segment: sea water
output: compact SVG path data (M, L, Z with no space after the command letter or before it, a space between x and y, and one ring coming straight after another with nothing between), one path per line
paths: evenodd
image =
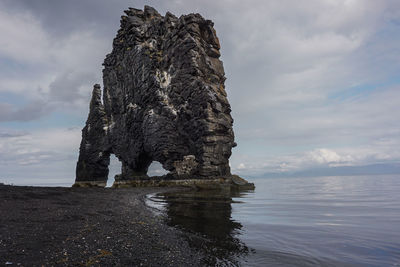
M257 185L254 191L228 193L210 192L190 192L149 196L149 203L163 212L169 225L182 229L190 245L195 249L202 250L207 257L203 260L207 265L233 266L237 265L248 266L400 266L400 175L386 175L382 176L348 176L332 177L257 179L251 180Z

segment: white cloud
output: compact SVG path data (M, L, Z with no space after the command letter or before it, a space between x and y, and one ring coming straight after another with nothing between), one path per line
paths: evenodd
M342 160L342 158L334 151L321 148L323 149L319 149L309 152L309 155L311 160L321 164L324 163L334 163L341 162Z
M25 107L12 106L8 108L9 112L1 115L3 121L36 119L44 114L62 109L66 112L76 109L86 110L88 100L93 84L101 82L101 64L104 57L111 48L111 39L106 39L102 36L96 35L96 29L88 27L74 31L66 35L55 36L47 32L39 20L27 10L14 12L9 12L0 5L0 33L2 37L0 41L0 57L6 60L0 66L3 75L0 75L0 92L6 92L19 95L22 102L28 102ZM38 112L34 112L29 116L17 116L16 114L23 113L27 109L32 109L31 105L37 105ZM14 103L4 103L0 102L2 106L16 104ZM46 106L37 103L39 102L46 102ZM13 67L17 65L22 67Z
M16 14L10 14L3 6L0 10L0 32L3 36L0 40L0 56L19 61L20 62L38 64L38 63L45 64L49 58L48 52L50 41L46 33L44 32L40 23L34 16L27 11L23 11Z
M21 184L30 184L43 182L50 178L50 183L62 182L72 184L75 177L75 169L80 141L81 135L80 129L76 129L54 128L55 129L47 129L37 130L30 132L18 132L12 131L7 134L8 130L3 130L0 139L0 168L2 171L0 178L1 182Z
M244 161L244 163L240 163L236 168L232 168L232 171L241 175L261 175L267 173L280 173L305 171L323 167L326 168L330 167L349 166L362 166L371 164L388 163L400 163L400 149L395 148L400 146L399 140L391 139L373 144L361 146L356 146L338 149L333 149L319 148L309 151L294 153L290 153L271 156L263 156L259 157L255 156L241 155L237 158L233 158L233 162Z
M39 163L43 164L43 162L64 160L76 155L79 147L81 135L80 129L45 129L41 130L38 130L27 133L17 134L15 135L11 134L8 136L0 138L0 155L2 155L0 159L0 165L5 164L14 163L18 165L25 165L30 162L33 163Z
M74 31L64 36L54 36L47 32L39 20L27 10L9 13L6 8L0 6L0 32L2 35L0 42L0 56L19 62L21 64L29 64L33 65L37 68L51 67L56 71L63 70L68 68L82 70L91 67L95 69L101 69L101 63L105 54L106 50L111 48L111 40L105 40L101 37L95 34L96 29L86 27L85 29ZM91 65L96 63L100 63L96 66Z
M236 169L241 170L242 169L246 169L246 165L244 163L240 163L237 167Z

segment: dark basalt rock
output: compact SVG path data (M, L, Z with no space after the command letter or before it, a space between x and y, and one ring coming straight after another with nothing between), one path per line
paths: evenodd
M168 12L165 16L161 16L155 9L145 6L144 10L129 8L121 18L121 26L113 43L113 49L104 62L103 78L104 86L102 102L100 85L94 86L88 119L82 133L82 139L76 173L76 182L104 186L107 179L110 153L114 153L122 163L122 173L116 179L123 180L145 179L148 168L152 161L158 161L169 173L166 178L183 179L192 178L201 179L215 177L231 177L229 159L232 149L235 145L232 127L233 120L230 114L231 110L224 84L225 79L223 65L220 56L220 45L211 20L205 20L200 14L189 14L178 18Z

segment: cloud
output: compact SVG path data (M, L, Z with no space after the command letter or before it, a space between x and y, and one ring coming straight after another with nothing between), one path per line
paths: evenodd
M75 175L75 168L81 135L81 131L78 129L52 128L54 129L45 129L22 133L3 129L0 135L0 168L2 171L0 179L4 181L17 183L30 184L34 181L42 181L50 178L52 182L65 181L73 182Z
M316 150L309 152L309 156L312 161L315 162L322 164L323 163L337 163L343 161L343 159L334 151L326 149L319 149L317 150Z
M0 156L1 154L0 164L12 162L18 165L25 165L29 162L39 162L58 161L75 156L79 146L81 134L79 129L54 129L38 130L30 132L18 133L3 131L2 136L0 139Z
M0 70L3 74L1 78L0 92L8 92L20 95L20 100L13 103L1 103L0 107L3 112L0 116L0 121L27 121L34 120L56 111L70 112L77 109L86 110L93 84L101 82L101 63L106 53L112 47L110 38L106 41L103 36L96 34L96 29L89 27L81 28L63 35L52 35L35 15L28 9L20 9L10 12L1 3L0 14L0 32L2 36L0 43L0 58L4 59L0 65ZM22 107L21 102L28 102Z
M95 75L92 73L70 71L62 73L49 85L49 96L51 100L56 101L71 103L73 103L79 100L87 99L88 81L92 81L96 79Z
M0 56L18 61L19 62L24 62L32 64L43 63L45 64L49 59L48 47L49 41L48 37L44 31L43 31L39 21L35 19L33 15L27 11L22 11L12 14L2 7L0 11L0 31L3 36L0 41Z
M231 170L240 175L247 176L245 175L261 176L266 173L290 173L302 171L311 171L322 167L326 168L346 166L362 166L366 165L399 163L400 155L400 149L393 149L393 147L399 147L400 143L399 140L392 139L378 141L374 144L336 149L317 148L312 150L295 153L288 153L277 156L264 156L260 157L254 156L242 156L238 159L233 159L233 165L238 160L244 161Z
M37 100L29 103L21 108L17 108L7 103L0 103L0 122L15 121L29 121L37 119L49 113L49 111L47 103Z
M240 163L237 167L236 169L240 170L245 169L246 169L246 165L244 163Z
M14 132L0 132L0 138L4 138L19 137L24 135L24 133L20 133L16 132L12 131Z

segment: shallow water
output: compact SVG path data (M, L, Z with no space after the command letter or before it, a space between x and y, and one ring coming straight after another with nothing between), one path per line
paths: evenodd
M181 193L149 196L148 203L165 213L168 224L182 229L196 235L187 235L187 239L194 248L202 250L209 256L204 260L205 264L227 266L233 265L256 266L400 266L400 176L372 176L297 178L255 179L256 190L231 194L217 194L213 192Z

